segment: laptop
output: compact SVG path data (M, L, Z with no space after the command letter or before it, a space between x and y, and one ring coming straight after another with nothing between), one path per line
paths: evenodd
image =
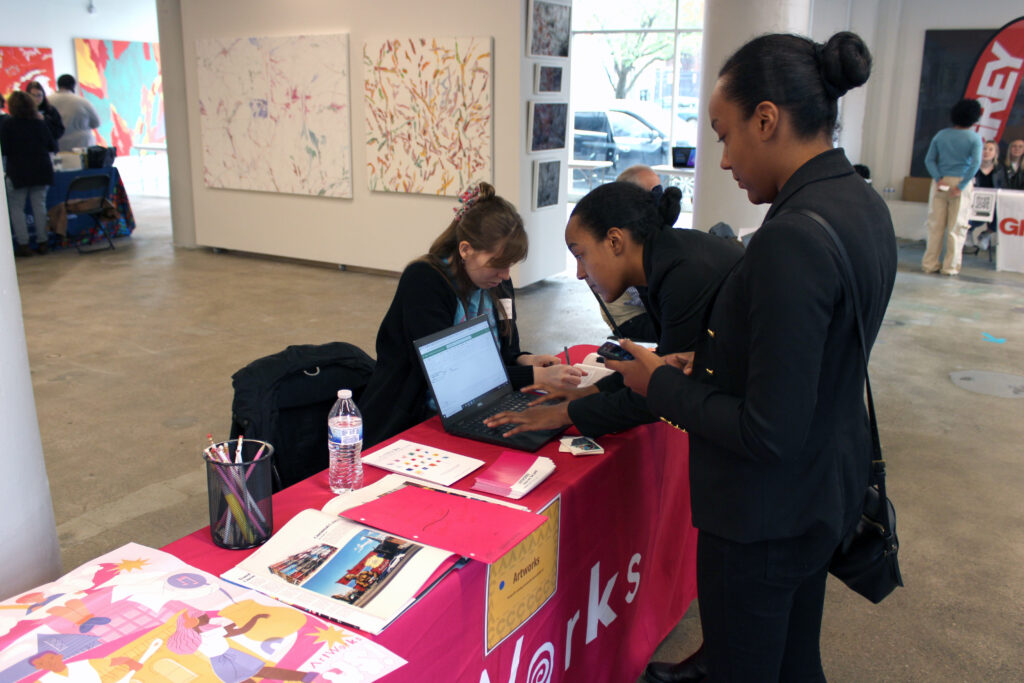
M508 437L502 435L515 425L492 429L482 423L485 418L503 411L522 411L537 395L520 393L512 388L487 316L483 315L414 341L415 348L445 429L449 433L480 441L532 452L558 436L564 429L524 432Z
M676 168L694 168L696 161L696 148L685 146L674 146L672 149L672 166Z

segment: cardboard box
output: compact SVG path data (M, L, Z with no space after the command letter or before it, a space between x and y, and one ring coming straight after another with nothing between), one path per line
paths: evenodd
M902 196L903 201L921 202L928 203L931 181L931 177L926 177L922 178L916 177L906 176L903 181Z

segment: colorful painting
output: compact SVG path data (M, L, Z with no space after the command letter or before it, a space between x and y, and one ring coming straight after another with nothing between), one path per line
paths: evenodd
M558 205L559 197L561 171L561 160L542 161L536 160L533 167L533 178L534 182L533 205L534 210Z
M365 43L363 57L366 80L364 86L367 127L367 156L370 190L457 196L469 186L482 180L492 181L492 54L490 38L430 38L384 40Z
M166 144L162 85L159 48L157 43L134 42L75 38L75 46L78 86L77 93L92 103L102 123L95 132L97 145L117 147L117 155L139 154L134 145Z
M310 680L370 683L406 664L402 658L352 631L200 571L165 553L135 544L129 544L85 564L56 581L0 602L0 681L130 681Z
M540 0L531 0L528 43L528 55L533 56L568 57L569 53L571 18L571 6Z
M348 198L352 198L351 119L349 88L349 38L347 34L327 34L197 40L198 87L205 185L209 187Z
M563 92L563 68L559 66L552 66L540 64L535 64L534 79L534 94L540 95L547 94L559 94Z
M42 84L47 93L53 93L55 80L52 53L51 48L33 47L20 47L0 46L0 93L6 97L8 93L18 90L23 90L25 85L28 81L35 80Z
M528 128L530 136L528 151L533 152L566 148L566 143L568 112L568 103L530 102Z

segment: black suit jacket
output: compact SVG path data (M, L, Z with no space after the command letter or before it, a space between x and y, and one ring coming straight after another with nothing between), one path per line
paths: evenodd
M453 325L458 303L456 292L447 277L426 262L416 261L407 266L402 274L392 302L379 329L376 342L377 361L373 373L358 404L364 420L364 447L368 448L428 418L433 414L428 408L429 390L413 344L414 340L440 331ZM522 387L532 382L533 367L515 365L515 359L523 353L519 347L519 336L515 321L514 290L509 280L498 287L498 297L512 299L512 317L510 334L500 334L501 326L499 321L500 350L513 386Z
M703 330L708 308L724 278L744 254L739 242L725 239L697 230L679 230L666 228L649 236L643 247L643 264L647 285L643 300L657 334L659 352L663 354L694 350ZM594 437L655 421L657 417L648 410L644 398L624 387L619 374L602 379L597 385L601 391L570 402L568 409L570 418L581 433Z
M779 192L762 225L750 241L744 259L722 286L697 351L692 377L668 367L656 370L648 387L648 405L654 413L690 432L690 466L693 524L701 530L739 542L795 537L813 529L841 537L859 516L870 465L869 430L863 398L865 370L850 296L842 282L838 253L824 230L805 216L790 212L798 207L813 210L829 221L843 242L853 266L869 350L879 330L894 283L897 262L895 236L889 212L879 195L855 173L841 148L818 155L798 169Z

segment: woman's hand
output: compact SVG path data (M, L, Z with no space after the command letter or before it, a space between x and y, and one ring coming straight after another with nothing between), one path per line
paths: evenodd
M560 428L572 424L568 414L567 401L553 406L539 406L528 408L522 411L507 411L499 413L484 420L485 425L492 428L507 424L513 424L518 425L503 434L507 437L521 432Z
M540 395L527 405L532 406L554 401L571 401L593 393L598 393L599 389L594 385L584 388L563 388L552 385L536 383L519 389L522 393L539 392L544 392L544 395Z
M538 367L548 367L554 365L559 365L563 362L561 358L553 355L525 354L516 357L517 364Z
M663 365L669 364L666 359L655 354L651 351L628 340L618 340L619 345L635 357L634 361L617 361L605 359L606 366L622 375L625 384L632 390L642 396L646 396L648 383L654 371ZM687 354L673 354L677 356L684 356Z
M586 373L577 367L560 365L540 366L534 366L533 373L534 384L542 384L558 389L571 389L579 385L582 378Z

